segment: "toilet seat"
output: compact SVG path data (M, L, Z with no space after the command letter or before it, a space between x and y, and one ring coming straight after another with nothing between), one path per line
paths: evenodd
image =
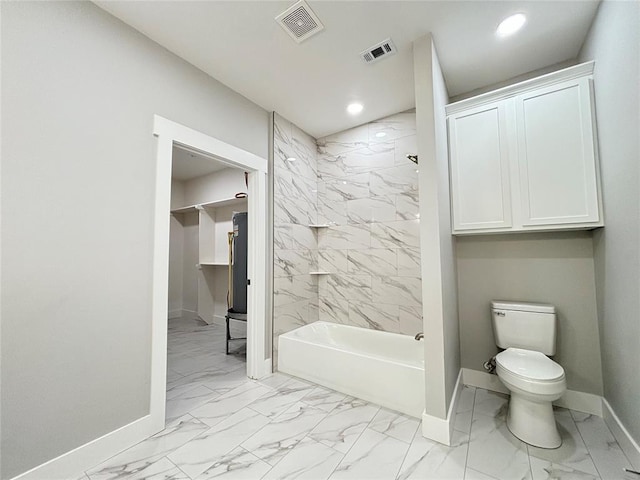
M497 373L503 382L507 383L526 392L546 395L558 393L562 393L566 387L564 369L558 364L540 352L516 348L508 348L496 356Z

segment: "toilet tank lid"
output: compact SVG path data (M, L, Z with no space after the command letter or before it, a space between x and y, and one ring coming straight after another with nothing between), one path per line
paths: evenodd
M491 308L499 310L508 310L528 312L545 313L555 313L555 308L553 305L537 303L514 302L508 301L501 301L495 300L491 302Z

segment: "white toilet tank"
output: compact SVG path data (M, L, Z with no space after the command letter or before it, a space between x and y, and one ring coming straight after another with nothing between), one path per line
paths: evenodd
M491 301L491 308L494 333L497 346L504 349L511 347L537 351L549 356L554 355L556 346L556 325L557 319L554 305L499 301Z

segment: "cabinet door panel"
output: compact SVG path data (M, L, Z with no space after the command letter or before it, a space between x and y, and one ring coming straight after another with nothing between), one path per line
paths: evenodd
M595 222L599 220L593 133L589 84L587 79L578 79L518 96L515 100L518 135L518 152L523 222L524 226Z
M507 228L511 226L511 209L509 183L508 148L505 111L504 104L491 104L449 117L450 155L454 231L499 228Z

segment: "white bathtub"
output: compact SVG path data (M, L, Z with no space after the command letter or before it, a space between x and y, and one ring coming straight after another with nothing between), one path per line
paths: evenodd
M424 408L424 343L410 336L324 322L316 322L278 336L278 369L283 372L418 418L422 415Z

